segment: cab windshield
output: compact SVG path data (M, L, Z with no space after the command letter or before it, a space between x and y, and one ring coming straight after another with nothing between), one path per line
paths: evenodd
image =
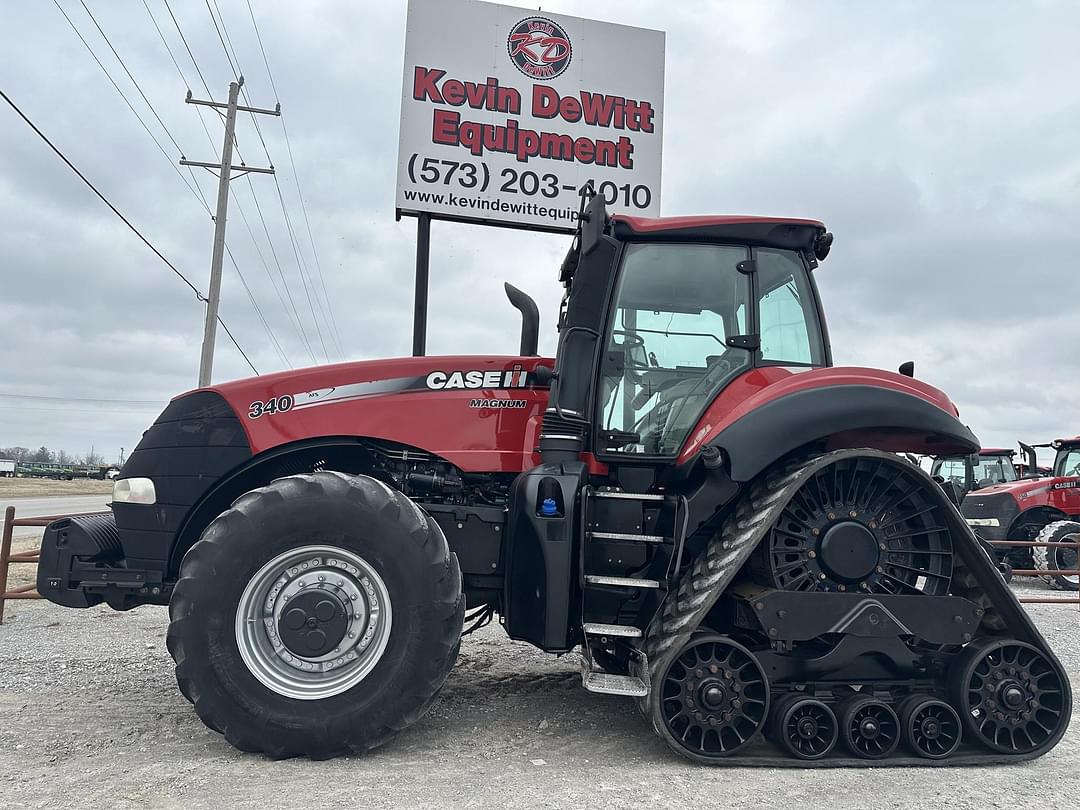
M1019 479L1010 455L981 455L977 464L972 466L972 489L979 489L997 484L1010 482ZM961 457L941 459L935 462L932 468L932 473L938 475L962 488L966 488L966 457Z
M976 489L1000 483L1005 483L1017 480L1018 477L1011 456L980 456L979 462L973 469L973 479Z
M738 269L738 264L752 256L745 246L682 244L633 244L626 248L618 284L616 306L602 361L598 402L603 449L646 455L675 455L705 408L728 382L754 364L820 366L825 364L820 325L805 265L798 255L790 251L757 249L753 256L757 263L753 320L748 319L751 297L751 277ZM754 326L761 337L759 350L746 347L746 338Z

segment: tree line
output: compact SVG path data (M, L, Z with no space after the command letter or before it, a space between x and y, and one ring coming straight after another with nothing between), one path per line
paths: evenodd
M19 446L11 447L0 447L0 459L12 460L18 463L36 462L43 463L50 463L66 465L71 464L78 464L90 466L104 466L106 462L103 455L95 451L93 447L84 455L72 454L62 449L54 451L43 445L36 450Z

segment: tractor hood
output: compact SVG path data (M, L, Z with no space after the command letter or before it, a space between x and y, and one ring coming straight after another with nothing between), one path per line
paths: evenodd
M1077 479L1066 477L1054 477L1014 481L998 484L976 490L971 493L971 497L980 497L988 495L1007 494L1014 498L1018 503L1022 503L1037 496L1044 496L1048 493L1066 489L1073 489L1077 487Z
M547 386L538 384L533 373L538 364L553 365L553 361L533 356L474 356L413 357L352 362L279 372L213 386L208 389L224 398L243 424L252 450L256 454L282 445L335 437L362 437L395 442L442 456L464 470L517 471L530 467L540 418L547 401Z

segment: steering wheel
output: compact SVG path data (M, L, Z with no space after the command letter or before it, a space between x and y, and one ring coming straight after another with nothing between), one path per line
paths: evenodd
M651 368L645 348L644 340L638 333L624 330L613 330L612 335L622 337L622 342L612 347L614 349L621 349L625 357L625 364L624 368L628 370L628 375L633 382L640 385L645 373L635 373L636 370L647 370ZM635 358L636 350L640 350L640 356L645 359Z

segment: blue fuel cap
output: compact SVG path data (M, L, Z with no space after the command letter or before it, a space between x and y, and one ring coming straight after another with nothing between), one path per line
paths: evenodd
M555 516L558 510L556 500L552 498L545 498L541 505L541 516Z

